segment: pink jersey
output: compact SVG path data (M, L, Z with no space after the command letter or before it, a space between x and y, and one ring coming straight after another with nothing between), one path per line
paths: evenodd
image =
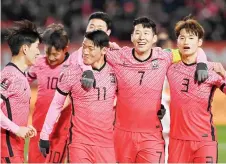
M116 111L116 122L115 126L120 129L128 131L139 132L154 132L161 131L162 127L160 121L157 116L157 112L160 108L161 104L161 100L162 90L163 84L167 70L170 65L172 61L172 57L171 52L164 51L160 48L153 48L151 52L150 56L146 61L141 61L135 57L134 53L134 49L126 47L119 50L108 51L107 57L107 61L112 65L115 71L118 83L118 90Z
M118 50L108 51L107 56L107 61L112 65L117 77L118 83L118 89L116 115L116 122L115 126L120 129L127 131L140 132L151 132L161 131L162 127L159 119L157 116L157 112L160 108L162 91L164 81L168 67L172 64L173 59L173 55L171 50L167 51L162 49L158 47L153 48L149 57L149 58L144 61L142 61L136 58L134 53L134 49L126 47L121 48L123 49ZM205 54L203 51L199 51L199 55L201 55L198 60L206 60Z
M62 94L69 93L72 99L72 104L73 108L72 117L71 137L70 139L72 143L81 143L105 147L113 147L113 124L115 112L113 106L115 96L116 86L116 80L115 75L111 67L107 63L99 70L93 70L96 81L96 87L86 92L81 86L80 80L82 75L82 71L75 65L71 65L62 73L60 82L58 84L58 92ZM59 114L51 114L49 110L44 126L42 130L41 137L42 138L42 134L49 134L52 129L52 124L54 120L52 122L52 116L56 116ZM51 105L61 101L54 98ZM51 112L56 112L55 110Z
M20 126L27 126L28 120L29 109L30 101L30 95L31 93L29 84L25 76L24 72L21 71L15 64L11 63L10 63L6 65L6 66L1 72L1 90L0 88L1 96L1 100L2 98L3 102L1 105L1 109L5 116L6 116L13 122L17 125ZM7 130L1 128L1 144L2 156L13 156L14 154L14 146L17 150L18 149L18 145L23 146L24 142L24 140L19 138L14 134L10 132ZM24 147L19 147L19 148L23 148Z
M223 78L213 71L213 63L207 63L208 68L209 72L209 77L205 82L200 85L194 82L194 75L196 68L196 64L192 64L188 65L181 62L171 65L168 71L167 75L170 87L171 102L170 103L170 116L171 120L170 129L170 135L172 138L184 140L203 141L201 140L210 141L216 141L216 135L215 128L213 124L213 116L211 111L212 109L211 104L214 93L217 87L221 89L226 94L226 85L225 87L226 80L223 80Z
M65 60L62 64L58 65L59 66L52 67L48 64L46 56L43 55L37 59L35 65L31 66L27 73L27 78L30 83L37 79L38 87L37 100L35 104L35 107L32 119L32 123L34 127L35 127L37 131L41 131L45 118L51 102L53 98L57 84L59 80L59 76L61 72L64 68L68 67L68 55L66 55Z

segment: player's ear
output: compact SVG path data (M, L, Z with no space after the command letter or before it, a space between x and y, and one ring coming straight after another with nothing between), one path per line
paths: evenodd
M156 33L153 37L153 43L156 43L157 41L157 37Z
M64 53L68 52L68 50L69 46L67 45L64 49Z
M199 39L198 42L198 46L201 47L203 43L203 39Z
M103 47L101 50L101 54L105 55L107 52L108 47L107 49L107 47Z
M111 32L110 28L109 30L106 31L108 32L106 32L108 36L110 36Z
M133 34L132 32L131 37L131 42L133 42L134 41Z
M21 46L21 48L22 52L26 55L28 51L29 48L28 45L25 44Z

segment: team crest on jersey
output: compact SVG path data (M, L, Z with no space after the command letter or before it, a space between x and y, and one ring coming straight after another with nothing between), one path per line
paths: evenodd
M151 64L152 62L152 69L158 69L159 68L159 64L157 59L153 60L152 60Z
M1 85L1 89L6 90L8 89L11 83L7 78L6 78L2 80Z
M110 79L111 83L116 83L116 78L114 73L110 73Z

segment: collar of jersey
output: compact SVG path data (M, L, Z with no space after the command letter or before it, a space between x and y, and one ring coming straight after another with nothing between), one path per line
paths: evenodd
M14 67L19 71L25 76L25 72L22 72L14 63L10 62L5 66L13 66Z
M196 62L194 63L188 64L182 61L183 64L187 66L192 66L198 64Z
M138 59L135 55L135 49L133 47L132 52L132 54L136 61L137 60L139 62L144 62L149 60L152 56L152 50L153 52L152 48L149 56L147 59L143 60Z
M94 70L99 72L105 67L106 63L106 58L104 58L104 63L102 67L98 69L96 68L91 68Z

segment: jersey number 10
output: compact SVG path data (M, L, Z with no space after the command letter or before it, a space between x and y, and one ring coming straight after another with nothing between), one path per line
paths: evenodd
M51 77L53 78L49 77L48 78L47 89L56 89L58 81L58 78L56 77Z

